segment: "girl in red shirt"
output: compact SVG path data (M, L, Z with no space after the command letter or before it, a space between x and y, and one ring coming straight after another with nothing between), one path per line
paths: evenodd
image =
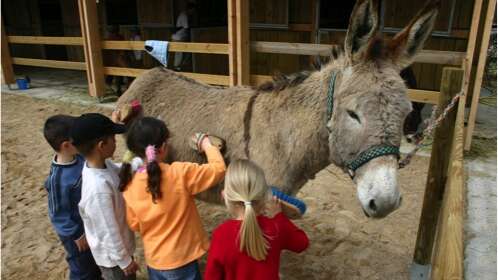
M216 279L234 280L249 279L279 279L279 267L281 251L288 250L299 253L305 250L309 244L308 236L293 224L281 211L280 202L273 198L268 202L270 191L266 183L264 172L255 164L247 160L237 160L230 164L227 170L225 180L225 186L223 194L227 208L234 218L225 222L213 231L205 274L205 280ZM261 215L266 210L268 217Z

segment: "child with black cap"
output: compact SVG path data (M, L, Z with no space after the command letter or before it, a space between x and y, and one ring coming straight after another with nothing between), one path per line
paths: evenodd
M82 188L79 209L84 225L88 243L96 262L102 271L102 275L106 280L123 279L135 279L138 266L132 257L135 249L134 235L127 225L125 202L119 189L119 166L110 160L116 150L115 134L125 133L125 126L113 122L105 116L97 113L91 113L82 115L75 120L71 130L72 143L85 158L85 162L82 173Z

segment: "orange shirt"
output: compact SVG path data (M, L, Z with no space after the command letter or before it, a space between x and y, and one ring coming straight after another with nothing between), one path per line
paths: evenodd
M159 163L162 171L161 191L162 197L153 204L151 194L147 192L147 172L137 172L123 193L127 206L127 220L131 230L140 232L143 240L146 262L149 267L159 270L166 270L180 267L199 258L209 249L209 239L203 228L194 200L194 195L207 189L219 183L224 176L226 168L223 158L218 149L210 146L205 152L209 163L200 165L195 163L177 162L170 164Z

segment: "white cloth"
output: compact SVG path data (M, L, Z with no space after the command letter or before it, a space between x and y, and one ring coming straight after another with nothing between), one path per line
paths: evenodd
M168 50L169 42L167 41L147 40L145 43L144 47L147 53L148 53L160 62L163 66L167 67L168 63Z
M125 203L122 194L119 190L119 167L110 160L106 160L106 169L88 168L86 161L82 173L82 184L81 199L79 205L79 209L85 228L86 238L96 263L100 266L111 268L117 266L121 268L125 268L131 263L133 254L135 249L134 235L127 225Z
M177 41L184 41L188 40L189 36L188 31L189 26L187 13L185 11L181 12L177 19L176 24L177 29L181 27L182 28L172 35L172 40Z

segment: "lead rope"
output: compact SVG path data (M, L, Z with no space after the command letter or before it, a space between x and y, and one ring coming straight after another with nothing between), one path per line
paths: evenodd
M441 122L445 119L450 111L457 103L460 98L464 96L463 88L461 91L454 96L449 104L445 108L441 114L436 118L436 115L438 110L438 106L434 106L431 115L431 117L427 120L425 122L427 126L423 131L415 135L415 146L399 163L399 169L406 167L411 161L411 160L418 150L423 146L423 142L427 136L432 136L435 129L440 126Z

